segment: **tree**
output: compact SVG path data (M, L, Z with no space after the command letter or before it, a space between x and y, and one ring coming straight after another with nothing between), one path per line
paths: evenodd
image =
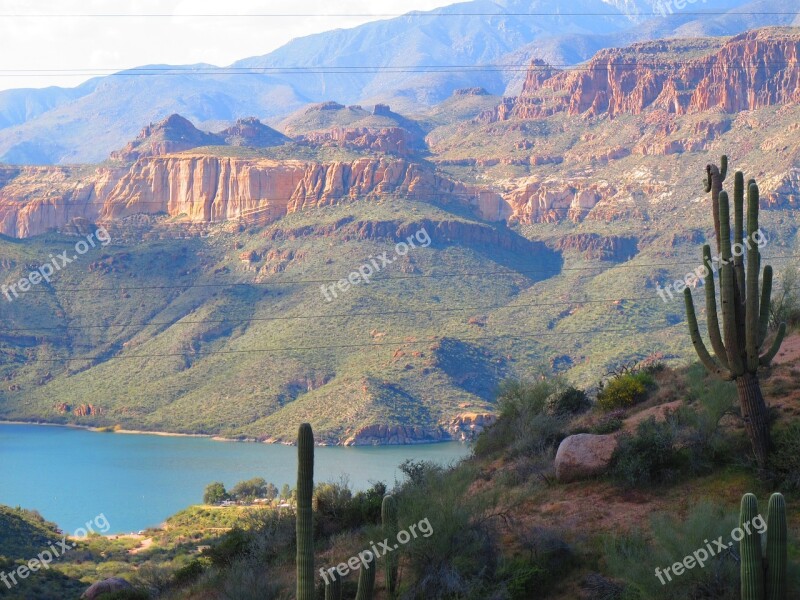
M278 489L274 484L270 482L271 483L267 483L262 497L272 501L278 496Z
M266 491L267 483L263 478L257 477L249 480L241 481L234 486L230 492L232 497L240 501L251 502L257 498L265 497Z
M764 266L763 283L759 299L760 243L763 236L758 224L759 190L754 180L747 182L747 238L744 237L744 175L740 172L735 173L734 192L734 227L731 233L729 198L721 188L727 172L727 157L723 157L721 170L712 164L707 167L706 192L712 191L713 208L719 210L715 217L715 231L717 239L722 323L721 331L718 317L714 275L716 268L708 244L703 249L705 292L708 332L714 355L708 352L700 334L691 292L688 286L684 291L685 301L691 339L701 362L711 372L724 379L735 381L743 421L759 467L762 471L766 468L770 445L769 415L762 393L758 376L759 367L768 366L780 348L786 331L786 324L781 322L770 348L762 353L769 331L770 303L772 284L772 267ZM747 256L746 269L744 260L745 248ZM733 247L730 241L733 232Z
M203 503L212 505L219 504L230 497L229 496L223 483L218 482L214 482L206 486L203 498Z
M292 496L292 492L291 488L288 484L284 484L281 489L280 496L281 500L288 501Z

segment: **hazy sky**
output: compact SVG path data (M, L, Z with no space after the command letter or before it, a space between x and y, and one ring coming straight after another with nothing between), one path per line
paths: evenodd
M0 0L0 89L23 87L74 86L89 78L95 70L117 70L148 64L189 64L202 62L223 66L245 57L265 54L294 38L331 29L352 27L381 17L332 15L393 15L415 10L426 10L454 3L454 0L351 0L337 2L312 0ZM303 15L304 16L258 17L253 14ZM107 14L136 16L86 16ZM62 70L73 70L71 75Z

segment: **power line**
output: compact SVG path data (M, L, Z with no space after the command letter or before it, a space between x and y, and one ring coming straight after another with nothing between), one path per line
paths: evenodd
M337 280L333 281L329 279L307 279L271 282L236 282L175 285L131 286L86 288L82 287L53 289L49 288L37 288L28 290L25 294L33 293L66 292L130 291L141 290L170 289L181 289L256 286L274 286L304 284L335 284ZM434 279L442 279L456 277L476 277L506 275L512 276L535 273L542 274L552 274L556 268L550 270L532 269L474 272L459 272L432 274L401 275L371 278L371 282L393 280ZM606 270L628 268L662 268L674 265L697 265L701 260L692 261L674 261L667 264L662 263L650 264L618 264L609 266ZM606 268L602 265L586 267L565 267L557 270L557 274L567 271L585 271ZM800 254L783 256L762 257L762 261L800 258Z
M383 347L388 346L430 344L446 339L446 337L436 337L411 341L405 340L399 340L388 342L331 345L325 346L307 346L238 350L223 350L192 353L188 352L153 353L122 356L102 357L104 356L65 357L49 359L37 359L33 362L55 362L92 361L103 358L109 360L143 358L188 357L195 358L210 355L271 353L275 352L331 350L349 348ZM615 329L597 329L581 331L557 332L550 331L542 332L536 332L525 335L498 334L491 336L458 337L458 341L476 341L500 338L514 340L526 340L532 337L552 336L556 335L561 336L590 334L628 332L646 333L656 331L663 331L663 327L644 329L630 327Z
M546 72L563 68L565 73L572 72L611 72L615 70L662 69L684 69L705 71L716 66L720 66L728 70L750 71L756 69L772 68L784 70L800 68L798 64L792 61L776 62L760 62L753 65L713 62L710 66L696 62L666 61L652 64L638 62L624 63L537 65L524 64L510 65L476 65L406 66L328 66L320 65L305 67L298 66L286 67L227 67L193 68L189 69L177 67L155 68L144 67L124 70L104 69L0 70L0 77L40 77L56 75L66 77L106 76L112 77L163 76L180 76L203 75L211 76L228 75L263 75L274 74L283 75L306 74L412 74L492 72Z
M486 12L419 12L415 11L406 13L236 13L107 13L1 13L0 18L187 18L308 18L344 18L355 17L359 18L442 17L505 17L509 16L524 17L547 17L597 16L626 18L648 16L716 16L733 15L756 16L796 16L799 11L773 11L753 12L732 10L726 11L682 11L678 14L666 15L660 11L642 12L627 14L620 12L507 12L500 13Z

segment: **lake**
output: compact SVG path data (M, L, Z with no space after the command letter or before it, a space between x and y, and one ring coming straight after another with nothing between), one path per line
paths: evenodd
M71 533L102 513L110 524L109 533L131 532L158 525L171 515L191 505L200 503L206 484L221 480L229 490L236 482L258 476L280 487L285 483L296 485L296 448L279 445L214 441L208 438L108 433L99 433L70 427L0 424L0 504L38 510L45 518L58 524L65 533ZM396 468L404 459L429 460L445 465L469 454L469 447L458 442L407 446L363 447L320 447L315 450L315 482L334 481L347 474L353 490L365 489L374 481L383 481L391 485L403 475Z

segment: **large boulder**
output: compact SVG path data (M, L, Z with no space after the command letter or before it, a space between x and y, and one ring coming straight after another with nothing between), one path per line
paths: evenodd
M94 583L81 595L81 599L92 600L99 598L104 594L128 589L132 589L132 585L125 580L117 577L113 577L102 581Z
M569 482L602 474L608 469L613 454L618 444L617 436L611 435L577 434L565 438L561 443L556 454L555 463L556 477L559 482Z

